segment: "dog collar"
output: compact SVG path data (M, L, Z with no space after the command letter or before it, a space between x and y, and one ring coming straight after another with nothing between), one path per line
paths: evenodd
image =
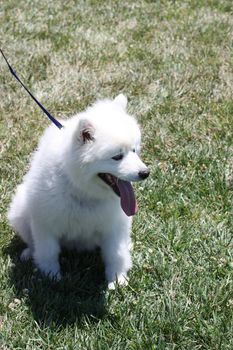
M63 128L63 125L47 110L33 95L19 78L16 73L16 72L11 66L5 56L2 50L0 48L0 51L7 64L8 67L11 73L16 79L23 87L32 98L38 105L42 110L48 117L59 129Z

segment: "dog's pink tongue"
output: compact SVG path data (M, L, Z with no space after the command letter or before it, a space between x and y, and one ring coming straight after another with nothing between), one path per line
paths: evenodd
M133 188L130 182L119 179L118 180L117 184L120 192L121 204L121 206L123 210L126 214L127 216L131 216L135 214L137 211L137 206L136 199L135 197Z

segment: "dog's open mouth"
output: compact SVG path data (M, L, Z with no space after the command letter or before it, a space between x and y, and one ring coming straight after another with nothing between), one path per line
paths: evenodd
M98 175L107 185L111 187L114 192L120 197L121 202L121 206L123 210L126 214L127 216L131 216L135 214L137 210L137 205L135 196L133 188L130 182L122 180L108 173L99 173Z

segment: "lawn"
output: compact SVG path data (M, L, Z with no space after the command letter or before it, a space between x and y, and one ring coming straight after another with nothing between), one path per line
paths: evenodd
M151 176L146 181L135 186L140 210L134 219L132 236L134 244L133 261L129 286L111 291L106 290L102 263L99 252L89 254L62 253L61 260L64 277L60 283L51 282L40 275L31 262L23 263L18 260L24 245L13 233L6 220L6 213L13 191L26 172L31 153L44 129L50 122L10 74L2 57L0 57L0 185L1 193L0 216L0 349L93 350L117 349L142 350L233 350L233 344L233 200L233 5L231 0L123 1L93 1L7 0L0 4L0 25L1 47L23 81L56 117L67 117L82 110L98 98L113 97L123 91L129 98L129 112L136 115L142 127L143 139L142 157L151 169Z

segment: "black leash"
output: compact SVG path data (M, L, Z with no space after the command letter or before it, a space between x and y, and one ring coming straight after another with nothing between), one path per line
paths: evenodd
M28 89L19 78L16 73L16 72L11 66L5 56L2 50L0 48L0 51L6 62L11 73L19 82L32 98L38 105L42 110L48 117L59 129L63 128L63 126L52 114L48 112L44 106L38 101Z

